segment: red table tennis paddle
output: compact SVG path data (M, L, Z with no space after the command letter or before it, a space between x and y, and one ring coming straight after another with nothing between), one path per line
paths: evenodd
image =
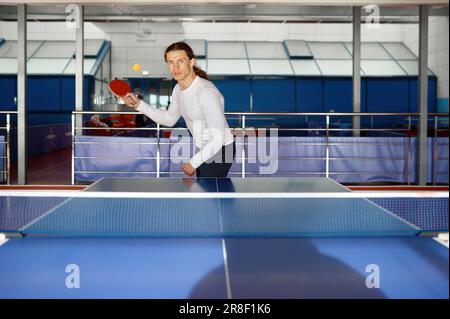
M122 81L124 80L115 79L111 81L110 80L109 87L110 91L115 95L119 97L122 97L131 92L131 88L128 82Z

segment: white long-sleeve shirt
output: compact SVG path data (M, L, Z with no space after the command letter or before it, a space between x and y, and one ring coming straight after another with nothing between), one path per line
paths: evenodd
M212 82L197 76L186 90L182 90L178 83L173 90L171 104L167 110L156 109L143 101L141 101L137 110L143 113L159 124L171 127L183 116L188 129L193 137L195 146L200 150L189 160L191 165L196 168L216 154L220 150L223 145L230 145L233 141L233 136L224 115L224 98Z

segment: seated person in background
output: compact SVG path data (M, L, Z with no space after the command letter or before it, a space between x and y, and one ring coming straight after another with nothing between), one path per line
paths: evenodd
M87 131L91 134L88 135L104 136L108 136L112 135L112 131L108 128L112 126L112 123L109 118L109 116L103 116L99 114L94 114L96 115L91 116L88 122L88 126L91 127L96 127L94 128L102 127L106 129L104 130L89 130Z

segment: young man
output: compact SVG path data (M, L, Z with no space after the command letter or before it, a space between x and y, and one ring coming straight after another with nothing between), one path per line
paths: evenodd
M183 42L172 43L166 50L164 57L173 78L178 82L173 91L171 103L167 110L156 109L139 99L132 93L128 93L125 97L125 103L143 113L157 123L167 126L173 126L182 115L188 128L193 137L195 145L199 150L191 159L189 163L184 163L182 167L184 173L190 176L195 174L199 177L226 177L231 167L235 154L235 146L234 139L224 115L224 98L213 83L209 81L206 72L197 67L194 53L190 46Z

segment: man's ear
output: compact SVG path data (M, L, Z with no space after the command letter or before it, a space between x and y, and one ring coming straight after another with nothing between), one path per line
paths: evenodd
M190 61L190 65L192 69L194 67L196 63L196 59L194 58L193 57Z

